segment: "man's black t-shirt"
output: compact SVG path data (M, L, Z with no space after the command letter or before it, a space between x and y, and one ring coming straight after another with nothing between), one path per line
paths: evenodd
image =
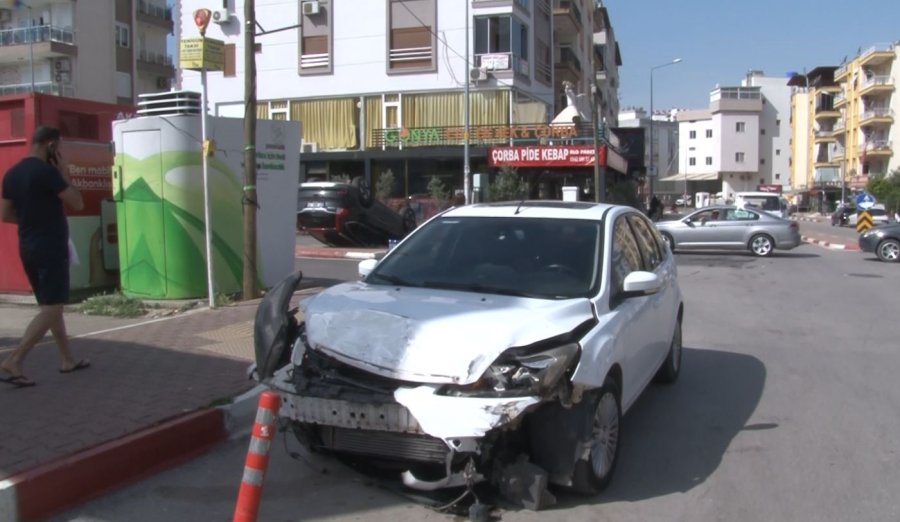
M8 170L3 179L2 188L2 198L12 201L16 214L20 244L23 250L39 250L44 254L68 256L68 228L61 199L58 195L69 186L57 168L37 158L27 157Z

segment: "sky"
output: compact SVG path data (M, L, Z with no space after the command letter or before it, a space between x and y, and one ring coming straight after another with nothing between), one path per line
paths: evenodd
M650 68L680 58L681 63L655 70L653 74L654 108L707 108L709 103L709 93L717 85L740 85L748 70L762 70L769 76L782 76L791 71L801 72L823 65L839 65L844 58L852 59L860 49L900 41L900 0L603 0L621 49L623 65L619 69L620 79L619 94L621 107L638 106L650 109Z

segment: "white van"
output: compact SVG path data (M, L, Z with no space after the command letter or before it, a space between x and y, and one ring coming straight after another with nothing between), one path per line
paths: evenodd
M736 192L734 196L735 205L739 208L754 208L778 217L785 219L789 216L789 205L787 200L781 195L776 193L762 192Z

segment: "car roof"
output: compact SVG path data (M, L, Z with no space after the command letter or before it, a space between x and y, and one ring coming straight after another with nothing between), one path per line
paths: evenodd
M770 192L736 192L734 196L741 197L782 197L783 195L778 193Z
M520 203L515 201L475 204L458 207L449 210L442 215L446 217L511 217L534 218L567 219L581 219L602 220L608 211L625 210L638 211L634 208L620 205L588 202L577 202L553 200L528 200Z

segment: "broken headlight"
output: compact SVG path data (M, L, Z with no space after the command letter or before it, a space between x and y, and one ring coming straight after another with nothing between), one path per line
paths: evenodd
M500 397L542 395L554 387L577 360L580 349L578 343L570 343L548 350L524 353L511 350L504 354L488 368L477 382L465 386L450 385L443 387L440 393L444 395L479 397Z

